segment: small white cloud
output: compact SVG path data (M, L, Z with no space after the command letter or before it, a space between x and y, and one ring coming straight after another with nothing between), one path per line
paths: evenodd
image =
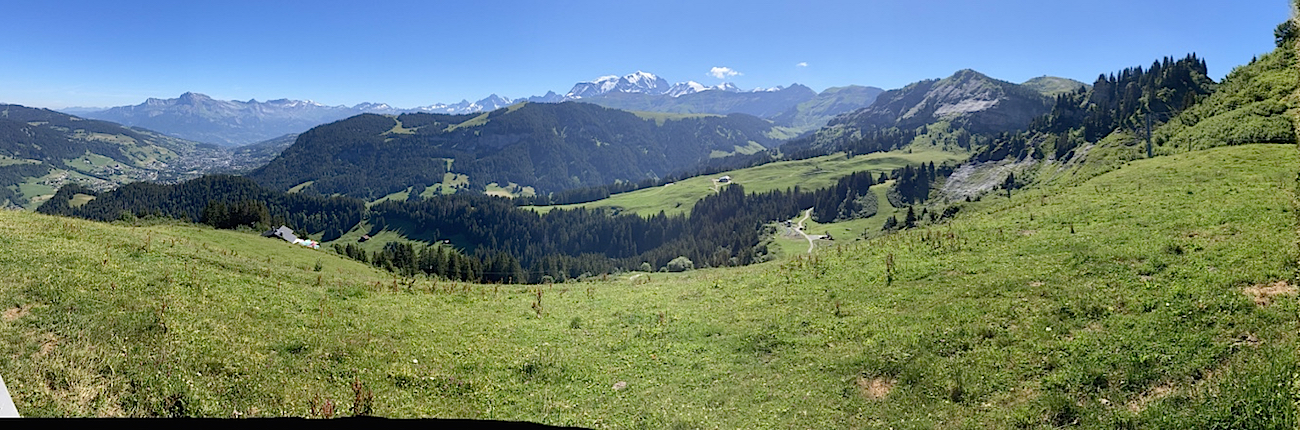
M743 74L728 67L712 67L710 70L709 75L713 76L719 79L725 79L725 78L739 75Z
M808 63L806 62L801 62L796 64L796 67L808 67Z

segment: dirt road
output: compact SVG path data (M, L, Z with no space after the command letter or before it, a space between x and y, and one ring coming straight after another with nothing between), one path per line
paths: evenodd
M804 211L804 215L798 222L796 226L795 231L801 235L807 240L809 244L808 253L811 253L815 247L814 242L814 238L804 233L804 224L810 217L811 212L813 208L809 208Z

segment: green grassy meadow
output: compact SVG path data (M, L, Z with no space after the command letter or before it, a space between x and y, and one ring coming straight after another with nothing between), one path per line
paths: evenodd
M848 158L842 153L803 160L775 162L754 167L687 179L667 185L617 194L601 200L582 204L531 207L542 212L555 208L585 207L590 208L611 208L624 213L634 213L644 216L654 215L662 210L668 214L688 213L697 201L714 193L716 179L725 175L731 176L733 183L743 185L746 191L753 193L788 189L797 186L810 190L828 187L847 174L867 170L877 173L888 172L904 166L932 162L939 164L964 160L965 155L937 150L928 149L915 151L902 150L869 154Z
M686 272L612 275L605 279L543 286L469 285L422 279L407 281L342 258L243 232L221 231L198 226L105 224L16 212L0 212L0 369L23 416L378 416L503 419L600 428L1023 428L1074 426L1089 428L1296 428L1297 350L1295 173L1299 164L1295 145L1244 145L1141 160L1077 184L983 199L970 204L950 222L747 267Z

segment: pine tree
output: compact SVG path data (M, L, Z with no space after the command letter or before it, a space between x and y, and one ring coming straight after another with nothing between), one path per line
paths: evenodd
M898 223L896 216L891 216L885 220L885 222L882 227L882 231L892 231L897 229Z

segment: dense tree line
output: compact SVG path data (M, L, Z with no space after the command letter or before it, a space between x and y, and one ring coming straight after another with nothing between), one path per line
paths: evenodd
M459 156L457 151L431 147L406 139L392 139L386 134L397 124L393 118L372 114L363 114L338 122L317 127L299 135L296 141L271 162L251 173L250 177L269 188L281 191L312 181L304 190L308 193L328 195L339 194L370 200L403 190L412 185L429 185L443 181L448 165L446 160ZM413 123L408 126L418 125L439 126L419 121L424 117L404 115L401 117ZM446 120L465 120L471 116L449 116L442 116Z
M212 222L224 227L266 222L258 227L283 224L307 234L322 233L325 241L335 239L360 222L365 214L365 203L359 200L341 197L325 197L276 192L264 189L248 179L236 176L212 175L172 185L139 182L130 184L102 193L74 184L65 185L52 198L37 209L40 213L70 216L102 221L118 220L125 216L143 217L148 216L168 217L193 222ZM73 207L68 203L77 192L97 197L78 207ZM247 214L251 209L253 216Z
M369 221L377 229L387 228L410 234L421 231L474 244L470 258L477 262L483 282L513 280L530 282L559 281L584 275L626 270L665 268L671 261L683 257L694 265L709 267L744 265L764 260L769 252L761 245L764 224L795 217L803 209L812 207L820 220L842 220L874 215L877 203L869 188L876 182L869 172L860 172L845 177L832 187L814 191L795 189L749 194L737 183L697 202L688 215L667 215L662 213L647 217L623 214L611 216L602 210L585 209L553 210L544 214L516 208L509 199L479 195L457 195L410 201L387 201L371 206ZM441 269L411 266L406 251L362 257L358 251L349 252L344 248L344 254L404 273L442 274ZM933 165L923 170L933 175L936 170Z
M827 223L837 221L873 217L878 209L878 199L875 194L870 191L870 187L876 183L870 171L862 171L853 173L838 180L835 186L813 192L813 219L820 223Z
M369 254L355 244L334 244L335 251L343 255L407 277L418 275L435 276L456 281L490 283L520 283L528 281L527 273L523 271L516 259L503 252L480 256L468 256L453 248L437 245L426 245L419 247L410 243L388 242L379 250Z
M896 181L887 193L892 205L896 207L924 203L929 197L930 192L939 179L945 178L953 173L955 167L948 165L936 166L934 162L913 167L905 166L892 172L890 177Z
M603 210L584 209L553 210L543 214L517 207L510 199L476 194L462 194L406 201L385 201L367 209L361 200L269 191L242 177L209 176L173 185L135 183L107 192L97 192L78 185L66 185L37 211L107 221L128 217L161 216L231 228L246 226L261 228L284 224L304 234L322 233L325 241L336 239L366 218L372 228L396 230L408 237L449 238L468 245L466 254L437 245L422 250L403 243L387 244L382 251L367 255L352 243L337 250L344 255L404 274L430 274L454 279L487 282L539 282L648 267L661 268L683 256L695 265L709 267L743 265L766 259L768 252L762 245L763 225L796 216L801 209L821 207L829 213L823 219L846 219L874 212L873 202L866 201L873 178L865 171L844 178L830 188L814 191L790 190L748 194L736 183L696 203L689 215L611 216ZM77 192L96 197L76 208L69 203Z
M1148 68L1138 67L1127 68L1117 73L1101 74L1090 88L1083 88L1056 96L1050 113L1035 119L1025 133L1003 133L971 158L976 161L987 161L1032 155L1040 159L1049 152L1058 159L1066 158L1076 148L1084 143L1095 142L1118 130L1145 131L1148 119L1154 126L1191 107L1215 89L1215 84L1208 78L1205 61L1193 54L1177 60L1167 57L1155 62Z
M208 204L205 208L202 215L202 222L223 229L234 229L240 226L265 226L269 227L272 220L269 209L264 203L254 200L243 200L229 203L221 201L215 201Z

